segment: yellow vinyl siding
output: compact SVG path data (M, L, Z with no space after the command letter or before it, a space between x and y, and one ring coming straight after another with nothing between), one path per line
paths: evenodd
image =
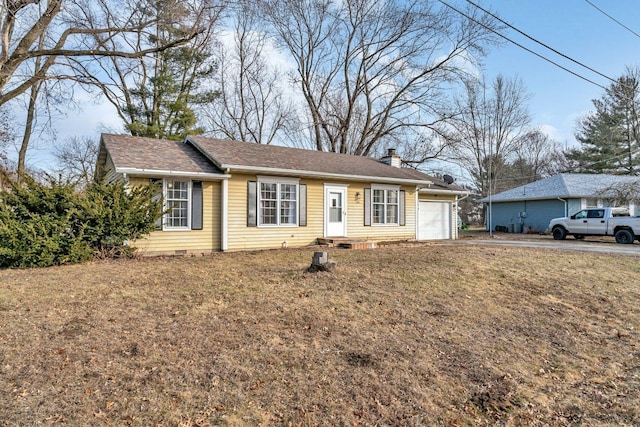
M348 188L348 210L347 237L374 241L397 240L410 240L416 238L416 219L415 186L401 186L400 189L405 191L405 226L387 225L376 225L364 226L364 188L370 188L372 183L353 183ZM356 192L360 193L359 200L356 201Z
M307 184L307 226L281 227L247 227L247 181L257 181L256 175L235 175L229 180L228 229L228 250L256 249L305 246L315 243L317 238L324 236L324 201L325 185L347 185L347 237L377 241L388 240L415 239L416 219L415 186L401 186L406 193L405 210L406 222L405 226L364 226L364 188L369 188L371 183L306 179L300 179L299 184ZM356 201L356 192L361 193Z
M269 226L247 227L247 181L257 181L256 175L233 175L228 184L228 250L234 250L290 247L297 247L309 245L315 243L317 237L321 237L323 232L323 185L321 181L301 179L298 184L307 184L307 226L297 226L285 227Z
M155 231L143 239L137 241L133 244L144 254L157 254L162 253L173 254L177 251L185 251L189 253L206 253L220 250L221 246L220 230L221 218L221 183L217 181L203 181L203 230ZM148 184L149 179L142 178L130 178L130 185Z

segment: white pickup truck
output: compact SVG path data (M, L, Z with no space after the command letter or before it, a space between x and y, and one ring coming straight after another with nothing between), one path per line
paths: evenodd
M632 244L636 239L640 241L640 217L631 217L628 210L624 208L588 208L580 211L569 217L556 218L551 220L549 227L555 240L561 240L565 239L567 235L572 235L577 239L582 239L586 236L614 236L617 243L628 244Z

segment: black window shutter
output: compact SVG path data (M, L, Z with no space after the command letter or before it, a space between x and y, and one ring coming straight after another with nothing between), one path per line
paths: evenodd
M257 181L248 181L247 190L247 227L257 227Z
M371 226L371 189L369 188L364 188L364 225L367 226Z
M307 226L307 184L300 184L299 187L299 226Z
M192 209L191 230L203 230L203 186L201 181L192 181Z
M401 226L405 226L406 224L405 203L406 194L405 196L405 190L400 190L399 193L399 225Z

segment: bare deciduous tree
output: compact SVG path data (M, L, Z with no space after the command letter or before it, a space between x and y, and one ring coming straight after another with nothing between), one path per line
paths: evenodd
M182 28L175 36L161 44L147 45L131 42L130 35L143 33L152 36L159 23L158 17L148 13L148 6L155 2L100 0L89 2L82 0L22 0L18 1L3 1L0 5L0 106L30 92L34 110L39 85L46 79L74 79L74 74L63 68L69 58L100 58L105 57L138 58L186 43L202 31L203 25L199 19L194 20L191 26ZM24 170L25 157L30 137L24 135L18 168ZM191 7L198 7L199 1L185 1ZM29 133L32 127L29 123L26 128Z
M627 182L622 182L611 185L610 187L597 192L597 196L608 201L611 206L627 206L631 203L638 203L638 194L640 194L640 181L629 181ZM636 217L638 213L636 210Z
M455 76L464 73L465 67L474 62L475 55L483 55L483 45L492 41L492 21L472 10L468 12L473 21L433 1L365 0L346 0L342 2L327 0L261 0L261 5L280 47L292 57L297 70L292 77L301 90L306 108L310 145L319 150L365 155L372 155L391 145L401 148L405 144L416 147L416 140L423 142L426 153L439 151L429 144L449 115L446 90ZM413 152L416 158L430 158L426 154Z
M521 145L515 149L515 156L511 162L514 186L520 185L531 182L562 172L566 164L563 153L557 142L553 140L539 129L533 129L527 133L524 137Z
M98 0L91 2L76 0L48 0L45 7L40 7L40 0L4 1L0 7L0 106L12 99L28 91L34 83L47 78L47 73L60 58L71 57L117 57L136 58L182 44L192 39L202 31L202 22L196 21L192 27L188 28L177 37L160 46L143 47L134 43L128 43L128 35L143 32L152 35L158 23L158 17L148 13L147 9L140 2L124 1L115 4L110 0ZM32 75L25 76L18 72L24 64L39 57L44 59ZM39 45L37 40L46 35L46 43Z
M13 119L6 108L0 108L0 162L2 162L6 165L8 160L7 155L7 148L9 144L13 141L15 137L13 127L10 125Z
M450 141L451 156L473 177L477 191L484 196L496 190L496 183L503 179L506 171L506 165L523 146L527 142L530 135L530 117L526 104L530 97L520 79L510 80L499 75L489 86L484 79L466 79L464 92L456 100L456 109L461 113L451 122L451 128L446 138ZM488 181L492 181L491 190Z
M56 172L60 178L65 182L70 183L80 188L85 188L93 182L94 173L98 150L98 144L95 138L87 137L79 137L75 136L68 139L54 148L54 155L57 161L57 167Z
M208 107L206 115L209 121L212 135L222 137L256 143L269 144L277 138L285 142L296 121L296 116L292 101L284 96L283 76L277 64L269 63L267 57L267 50L274 50L262 24L261 18L250 4L241 2L232 17L233 27L231 31L232 43L220 43L218 55L219 67L215 82L219 91L219 98Z

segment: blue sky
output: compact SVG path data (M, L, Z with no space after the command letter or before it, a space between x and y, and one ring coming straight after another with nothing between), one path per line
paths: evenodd
M612 78L616 78L623 74L627 66L640 66L640 38L622 27L598 11L585 0L473 0L477 4L496 13L503 19L524 32L570 57L585 64ZM574 132L577 118L592 110L592 99L601 98L604 89L582 80L555 66L504 40L503 45L494 48L484 60L486 78L490 81L500 73L507 77L520 77L532 96L529 106L533 119L533 124L539 126L554 139L563 145L575 145ZM70 136L89 136L98 138L100 132L106 130L118 132L122 131L122 126L110 105L97 105L87 101L79 111L72 112L66 117L57 117L58 140L63 141ZM640 0L588 0L640 35ZM513 30L507 29L502 32L515 41L606 87L610 83L606 79L576 65L527 39ZM52 162L49 146L35 144L29 153L28 163L36 167L46 167ZM465 0L446 0L460 9L467 4ZM80 97L89 98L79 92L75 94Z
M474 0L475 3L498 14L501 18L520 30L574 59L614 79L622 75L627 66L640 66L640 38L618 24L597 10L585 0ZM486 74L488 81L500 73L507 77L520 77L532 96L529 106L535 125L542 126L551 137L563 144L577 144L573 136L577 118L593 109L592 99L600 99L604 92L602 88L582 80L514 45L505 41L504 45L493 49L485 60ZM640 0L588 0L592 3L640 35ZM610 81L559 56L510 29L506 29L503 34L526 47L608 88ZM456 0L455 4L459 6L466 4L464 0Z

